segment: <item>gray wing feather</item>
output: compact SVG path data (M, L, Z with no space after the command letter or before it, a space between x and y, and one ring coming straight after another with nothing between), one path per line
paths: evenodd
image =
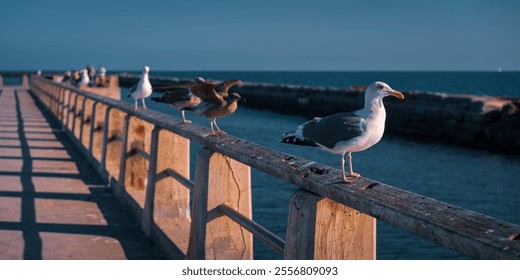
M128 97L130 97L133 92L135 92L139 83L140 82L135 83L134 85L130 87Z
M341 113L321 118L322 119L317 118L302 125L302 133L304 140L311 141L315 143L332 149L338 142L346 141L359 136L364 132L364 119L352 113Z

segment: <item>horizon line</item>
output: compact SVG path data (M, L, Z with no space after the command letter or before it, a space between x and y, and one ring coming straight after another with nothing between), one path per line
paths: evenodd
M163 69L159 69L155 70L152 68L150 72L498 72L496 73L505 72L520 72L520 69L479 69L475 70L463 69L457 69L447 70L449 69L439 70L431 69L429 70L425 69L417 70L307 70L293 70L289 69L275 70L217 70L213 69L209 70L192 69L188 70L170 69L171 70ZM59 72L79 70L84 68L78 68L76 69L33 69L13 70L1 69L0 73L19 72L36 72L40 70L43 72ZM114 70L108 70L107 72L111 73L118 72L132 72L141 71L141 69L118 69Z

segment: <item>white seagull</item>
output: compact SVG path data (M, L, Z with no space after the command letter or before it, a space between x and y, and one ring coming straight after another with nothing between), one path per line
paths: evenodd
M297 127L296 131L284 134L281 140L284 143L317 147L329 152L342 155L341 160L341 165L343 181L349 182L346 175L344 166L345 162L344 156L348 153L349 169L348 177L355 178L361 176L353 172L352 165L352 152L359 152L367 149L379 142L383 135L385 127L386 112L383 103L383 98L390 95L403 100L404 96L401 92L393 90L390 86L385 83L377 81L369 85L365 92L365 98L364 108L353 112L340 113L322 118L316 118Z
M88 85L90 81L90 79L88 75L88 71L86 69L82 69L84 70L81 70L81 74L82 74L80 79L76 84L78 88L80 88Z
M128 96L134 98L135 102L135 110L138 110L138 99L142 100L143 107L146 109L145 98L149 97L152 93L152 88L151 84L149 80L149 68L148 66L144 66L143 71L143 73L140 79L137 84L136 84L130 88L130 92Z

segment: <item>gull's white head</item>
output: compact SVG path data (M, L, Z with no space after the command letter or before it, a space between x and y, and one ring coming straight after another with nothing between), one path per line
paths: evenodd
M150 69L149 66L144 66L143 71L145 74L148 74Z
M377 81L368 86L365 93L365 98L370 98L370 99L381 96L379 97L393 96L399 99L404 99L404 95L400 92L392 89L389 85L383 82Z

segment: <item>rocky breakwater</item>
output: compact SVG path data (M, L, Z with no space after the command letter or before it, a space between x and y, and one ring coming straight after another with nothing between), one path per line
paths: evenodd
M385 106L387 110L387 133L403 135L430 141L456 144L468 147L474 147L509 153L520 153L520 99L471 95L467 94L453 94L413 91L415 92L403 92L406 100L400 101L389 98L385 98ZM265 110L270 110L286 114L301 115L307 118L320 117L341 112L357 110L363 106L364 87L359 87L346 89L257 83L245 83L234 90L247 100L244 106ZM157 86L191 81L186 79L166 78L160 78L151 78L152 85ZM135 77L127 75L119 77L121 86L131 85Z
M464 146L484 148L496 151L516 153L520 153L520 99L470 95L424 92L415 92L403 92L406 100L400 101L390 98L385 98L385 106L387 110L387 132L394 133L439 142L459 144ZM268 109L289 114L297 114L309 118L320 117L341 112L357 110L363 106L364 87L344 89L283 85L255 84L245 83L238 91L242 96L247 98L247 106L262 109Z

